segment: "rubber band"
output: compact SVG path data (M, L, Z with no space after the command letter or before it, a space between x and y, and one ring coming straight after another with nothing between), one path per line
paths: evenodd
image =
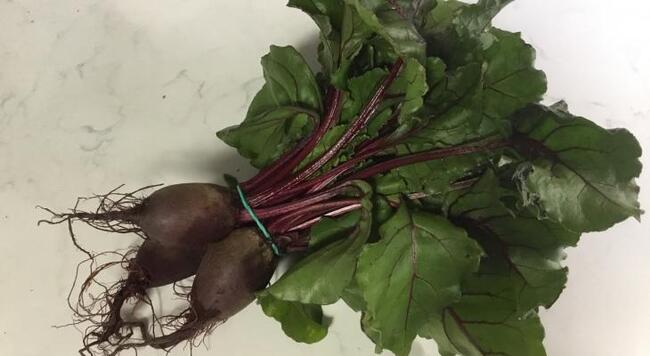
M273 240L271 235L266 228L262 222L255 213L251 206L249 204L243 191L239 185L235 186L242 204L245 209L251 217L257 226L258 230L259 230L266 241L268 242L272 249L273 253L277 256L282 256L282 254L276 243Z

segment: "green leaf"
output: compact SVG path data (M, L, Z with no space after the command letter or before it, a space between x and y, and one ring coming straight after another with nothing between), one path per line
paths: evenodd
M498 243L479 232L473 236L482 241L488 255L481 259L480 270L464 279L462 289L463 296L459 302L451 306L431 320L420 330L419 335L436 340L440 352L444 355L473 355L482 356L490 354L517 355L545 355L543 345L544 331L534 309L525 311L519 310L521 290L521 285L515 273L504 260L494 254L498 248Z
M529 200L535 203L552 219L559 222L571 230L583 232L604 230L619 222L631 217L639 218L642 212L637 199L639 190L635 183L635 178L639 176L642 168L639 158L641 154L641 146L631 133L623 129L607 130L584 118L573 116L566 112L537 105L527 108L516 115L514 119L516 127L516 147L531 162L524 165L521 171L522 187Z
M428 57L426 63L426 75L427 81L429 86L433 87L442 82L446 77L446 70L447 66L442 59L435 57Z
M477 33L470 31L463 25L471 20L464 14L471 5L459 1L451 0L448 1L438 1L436 7L427 15L422 31L427 43L427 55L439 57L443 59L449 68L454 69L472 62L480 60L481 42L481 33ZM464 18L462 22L459 19Z
M366 303L363 296L363 292L357 282L355 277L351 282L345 289L341 297L348 306L352 309L357 312L362 311L366 309Z
M387 173L374 178L375 189L378 193L386 195L406 193L424 193L431 195L446 192L451 184L490 163L491 155L487 153L477 153L460 156L450 157L409 165L394 169Z
M423 97L428 90L426 75L426 69L417 61L413 59L407 59L402 70L396 79L388 89L388 97L398 98L385 100L384 104L378 109L378 113L372 119L351 146L355 146L359 142L377 137L382 129L393 116L391 107L399 104L399 115L396 114L398 127L393 134L395 139L400 134L407 132L411 127L415 126L418 120L415 116L423 105ZM356 118L362 109L374 94L377 88L389 73L384 68L375 68L358 76L351 78L348 83L349 91L349 98L344 105L340 122L348 124ZM336 163L339 163L345 159L341 159Z
M311 249L316 250L334 241L347 237L352 230L360 223L361 214L357 211L352 212L336 218L324 217L319 223L312 227L309 233L309 245Z
M460 131L466 136L476 136L471 132L482 126L487 127L485 121L490 124L492 131L497 130L503 134L509 131L508 117L513 113L531 103L539 101L547 89L545 73L534 68L535 53L531 46L527 44L516 34L493 29L482 37L489 38L481 52L480 58L449 70L446 78L438 83L427 95L426 102L429 112L436 120L430 120L430 124L435 126L454 117L462 117L464 127ZM419 136L424 136L428 133L426 128Z
M437 82L432 88L426 99L426 103L430 108L432 115L439 116L444 114L454 108L460 106L471 107L472 103L477 99L477 93L479 93L482 85L483 69L483 64L476 62L472 62L447 72L445 77Z
M264 167L278 158L312 130L322 111L322 103L320 89L311 70L301 55L292 47L280 47L272 46L269 54L263 57L262 62L266 83L254 98L244 121L240 125L231 127L218 132L218 137L228 144L238 149L242 156L249 158L255 167Z
M317 144L314 148L301 163L298 167L299 170L312 162L323 154L335 144L339 139L347 130L347 125L336 125L329 129L322 138ZM330 162L321 169L322 171L329 170L332 165L339 163L336 159Z
M404 123L420 110L423 105L423 97L428 90L426 69L417 61L413 59L407 59L402 69L396 79L388 89L387 95L400 98L397 100L386 100L388 106L397 102L401 105L399 119L400 123ZM382 68L375 68L349 80L348 89L350 93L349 98L345 103L342 115L342 122L349 123L362 109L375 93L376 89L386 77L388 75L388 71ZM370 127L377 120L377 116L369 124Z
M389 72L382 68L375 68L358 76L350 78L348 85L350 94L349 99L345 102L341 117L342 122L349 123L353 121L353 120L362 109L365 104L370 100L376 89Z
M366 312L368 316L365 329L372 330L368 334L380 349L386 348L399 355L407 355L411 347L411 343L421 327L434 315L439 312L446 306L460 298L460 280L477 267L481 250L475 242L467 237L465 231L456 227L442 217L427 213L410 211L404 203L396 214L380 227L381 240L366 247L359 259L356 278L367 304Z
M514 0L479 0L478 3L464 6L459 12L458 16L454 19L458 26L462 28L469 33L478 34L487 30L491 25L492 19L506 6Z
M252 164L256 167L264 167L277 159L297 142L311 132L314 126L314 119L312 115L293 107L279 107L248 118L238 126L226 128L218 133L218 137L231 146L236 147L241 155L250 159Z
M339 0L289 0L289 6L300 9L310 15L321 31L321 42L319 48L319 60L330 80L334 85L340 88L346 88L348 71L353 61L359 53L365 42L372 32L350 6L345 5Z
M486 260L481 263L483 272L501 276L509 282L513 292L511 298L515 304L518 315L522 315L540 306L550 307L557 299L564 288L567 280L567 269L561 264L565 257L563 249L569 246L575 246L581 234L566 229L561 225L538 216L531 209L521 206L517 193L502 187L492 171L487 171L475 185L465 191L452 193L448 199L448 214L468 228L471 236L478 240L488 256L489 271L485 271Z
M480 140L487 139L498 134L498 130L491 120L471 109L464 107L465 103L472 105L481 75L480 65L470 65L458 69L449 77L444 76L444 67L438 59L429 58L429 77L439 82L428 94L428 102L431 118L427 124L400 140L403 144L397 147L397 154L402 155L471 143L480 144ZM500 151L495 150L429 161L398 168L375 178L376 190L382 194L391 194L423 192L431 195L446 192L450 184L490 164L500 156ZM430 106L438 106L434 111ZM444 107L451 103L452 107Z
M409 136L404 142L412 152L417 152L422 151L468 144L479 144L481 141L495 138L499 133L496 127L491 120L476 114L473 110L458 106L441 115L442 116L433 119L424 127Z
M322 106L321 93L312 71L299 52L294 48L290 46L284 47L271 46L270 53L262 58L262 65L264 69L264 75L266 82L269 87L269 94L276 106L280 106L291 105L310 109L318 112L322 112ZM251 108L257 110L262 108L251 105Z
M427 95L425 113L430 118L426 126L412 135L406 141L411 151L416 151L460 144L483 139L494 135L508 136L511 130L509 116L530 103L538 101L546 90L546 82L544 73L534 68L534 49L522 41L519 35L493 29L482 36L485 43L485 49L478 47L481 51L480 62L474 61L447 70L446 75L434 85Z
M487 65L484 77L484 88L483 109L486 116L493 118L503 118L531 103L539 101L547 90L546 78L543 72L534 68L535 52L533 48L522 40L519 34L494 29L490 32L492 44L485 50L484 57Z
M464 35L478 36L484 32L490 29L492 20L505 6L509 4L513 0L480 0L475 4L469 4L459 1L451 0L445 1L438 1L436 7L432 9L426 17L425 23L423 27L425 32L444 32L452 27L457 32Z
M367 26L389 43L395 52L406 57L412 57L423 63L426 56L426 44L412 18L408 16L402 11L398 11L391 6L390 2L382 0L343 0L348 4L354 8Z
M499 276L475 275L467 280L463 289L464 295L460 302L444 310L438 318L434 319L421 329L421 335L425 337L434 338L438 344L441 354L446 355L482 356L487 355L509 355L542 356L546 355L543 344L544 330L539 318L535 312L531 312L523 316L518 316L513 311L513 305L507 293L503 293L503 284Z
M280 322L284 333L295 341L310 344L320 341L327 335L328 327L325 323L321 306L280 300L267 293L262 293L258 298L258 302L267 316L271 317Z
M360 136L360 140L365 140L377 137L380 131L394 115L397 119L398 128L393 131L392 138L395 139L415 126L419 120L416 116L423 105L423 97L428 90L426 74L426 70L416 59L407 59L402 70L388 90L387 96L395 98L386 100ZM389 73L384 68L375 68L349 80L349 87L350 95L344 106L342 114L342 122L350 123L357 116L365 105L373 96L377 88ZM399 114L393 115L392 106L399 106Z
M551 220L547 219L536 211L533 207L525 206L518 193L502 183L492 170L487 170L479 180L467 190L454 192L448 197L447 208L448 215L456 217L470 218L480 222L495 232L506 242L521 246L526 245L531 248L568 247L576 245L580 234L567 229L563 226Z
M458 17L460 11L470 5L463 2L454 0L448 0L446 1L436 1L436 6L431 9L429 13L425 17L425 22L423 28L425 33L430 34L434 32L442 32L453 25L454 19Z
M531 103L539 101L546 90L546 79L544 73L534 68L535 52L533 48L522 40L519 34L495 29L490 26L491 19L508 1L490 0L471 5L450 1L440 3L430 14L425 36L429 46L429 55L434 55L443 59L447 67L447 79L433 87L426 100L430 113L436 117L447 115L464 115L476 126L486 119L492 121L492 125L503 135L509 134L509 123L504 122L509 115Z
M399 123L404 124L423 107L423 96L428 92L427 77L427 73L425 67L420 64L417 60L409 57L406 61L400 74L389 89L388 94L402 96L399 118Z
M311 252L304 258L292 266L278 281L268 288L267 292L279 299L310 304L319 304L323 305L335 303L341 296L344 290L350 283L354 275L356 268L357 259L370 235L372 220L372 206L368 196L370 187L365 183L357 182L366 192L366 198L362 200L363 207L360 211L360 216L357 225L347 237L333 242L315 251Z

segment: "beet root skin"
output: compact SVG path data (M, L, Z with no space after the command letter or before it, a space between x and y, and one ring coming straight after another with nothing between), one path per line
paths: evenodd
M78 244L71 227L72 222L80 221L98 230L116 233L135 233L146 239L153 240L169 248L204 249L207 243L218 241L226 237L238 224L241 204L231 189L216 184L206 183L182 183L168 186L158 189L144 199L137 196L143 191L158 186L148 186L129 193L118 193L119 187L106 194L93 196L88 198L79 198L70 213L58 213L48 208L40 207L53 215L50 220L40 220L39 223L56 224L69 223L70 232L74 245L92 258L91 254ZM92 211L84 211L78 208L79 202L97 201L97 207Z
M277 261L270 247L255 228L241 228L235 230L224 240L209 244L198 270L190 294L190 307L182 316L185 320L184 324L171 334L150 340L147 345L160 349L169 349L183 342L190 341L236 314L255 300L255 293L265 288L268 284L276 268Z
M78 247L72 229L72 221L81 221L102 231L126 233L135 232L144 238L142 245L126 254L122 260L102 266L83 283L76 309L70 304L79 323L90 323L84 334L84 347L80 352L85 355L116 355L122 351L147 346L160 349L169 349L183 342L191 342L238 312L254 301L256 292L266 287L275 270L277 262L272 249L256 228L246 227L238 228L241 203L231 190L214 184L189 183L173 185L159 189L143 199L136 196L136 192L118 194L116 189L107 194L84 199L95 200L99 203L96 210L89 212L78 210L76 205L68 214L54 214L53 220L44 222L53 224L68 223L71 236ZM176 315L156 315L148 295L149 289L174 283L196 274L190 293L174 291L179 295L188 299L189 308ZM111 285L97 279L97 274L111 266L118 266L129 273L126 277ZM151 318L139 319L132 315L123 315L127 305L149 304L153 314ZM87 253L93 267L96 255ZM103 289L99 294L92 292L90 287ZM156 330L161 330L164 335L156 335Z
M136 211L132 219L140 228L146 236L167 247L186 248L198 248L207 243L217 241L227 236L234 228L238 222L238 202L230 189L215 184L199 183L186 183L167 186L158 190L145 199Z
M240 311L255 299L255 292L265 288L274 272L276 265L275 257L271 249L255 228L242 228L233 231L225 240L217 243L210 244L202 260L196 275L190 296L191 304L199 318L207 318L225 320Z
M239 228L230 233L225 239L205 245L202 258L186 259L194 252L164 246L152 240L147 240L128 262L129 275L115 286L110 294L105 295L99 305L102 312L100 320L85 334L83 354L96 354L110 350L109 355L116 355L124 350L135 349L147 346L158 349L168 350L184 342L192 342L244 308L254 301L256 292L266 287L275 270L277 260L270 247L255 228ZM178 325L170 334L157 336L150 334L150 330L146 323L121 319L121 310L128 300L149 303L147 289L193 272L191 270L197 271L190 293L187 295L190 307L178 315L162 316L168 326ZM142 336L137 340L133 338L133 331ZM173 261L177 259L183 259L184 265ZM171 266L175 267L176 271L170 271Z
M205 252L205 248L175 248L165 246L153 240L147 240L139 248L135 258L132 262L132 270L131 274L136 274L140 276L147 288L154 288L163 286L180 281L195 274L200 264L202 258ZM138 272L134 272L135 268Z
M124 267L128 272L127 277L117 283L98 298L95 307L98 312L92 319L86 317L85 319L93 322L93 326L85 332L83 353L95 354L92 350L98 348L100 349L108 344L118 345L130 338L123 333L125 328L138 328L142 330L145 326L138 323L126 321L122 316L122 309L130 301L149 303L147 292L150 289L170 284L194 275L199 266L206 247L199 249L173 248L164 246L153 240L146 240L136 251L128 253L135 256L130 258ZM84 284L90 286L95 280L96 274L92 274ZM88 289L82 289L80 297L91 292ZM117 264L113 262L106 266L111 266ZM83 315L76 314L83 319Z

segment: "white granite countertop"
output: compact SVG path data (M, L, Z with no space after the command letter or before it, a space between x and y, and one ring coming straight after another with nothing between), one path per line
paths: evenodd
M217 129L240 122L253 93L262 85L259 60L271 44L292 45L314 56L316 29L307 16L284 6L286 0L163 0L157 1L1 0L0 13L0 356L75 355L81 338L76 329L51 327L71 321L65 298L76 264L84 257L71 246L65 226L36 228L35 221L46 216L34 206L41 203L61 210L73 204L75 196L106 191L124 182L133 188L149 184L220 180L222 172L246 177L254 172L247 164L213 135ZM573 111L608 127L626 127L636 134L647 151L650 147L650 6L646 0L518 0L498 17L496 25L521 32L538 50L538 65L549 76L549 100L566 99ZM552 310L541 312L547 331L546 345L550 356L650 356L650 223L626 222L607 232L584 236L578 249L569 250L570 281L565 292ZM340 356L371 355L374 349L358 327L358 317L339 304L325 309L335 319L328 338L316 345L297 344L284 336L278 324L253 305L217 329L207 341L212 349L198 348L193 355ZM98 250L126 247L136 239L79 229L79 236ZM438 355L432 342L419 339L414 345L412 356ZM642 206L650 207L650 168L640 180ZM171 355L188 355L188 350L177 349ZM139 355L164 355L146 350ZM647 154L643 162L650 167Z

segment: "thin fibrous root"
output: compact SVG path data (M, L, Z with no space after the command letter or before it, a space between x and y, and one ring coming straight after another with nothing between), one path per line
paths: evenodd
M116 356L122 352L130 350L137 353L138 349L147 346L168 352L180 345L188 345L191 349L204 342L204 337L223 321L201 320L190 307L175 315L158 316L146 292L147 281L143 274L133 262L137 249L132 249L126 253L110 252L99 254L79 264L73 286L68 296L68 303L74 315L72 326L84 326L83 346L78 353L84 356ZM151 309L151 315L144 320L133 320L135 315L124 314L123 307L128 303L135 303L133 308L143 303ZM128 272L128 276L109 286L99 278L114 267ZM188 285L176 284L175 289L176 295L189 301ZM89 264L90 273L86 279L78 283L79 271L84 264ZM120 256L116 260L98 265L98 257ZM79 290L78 298L73 297L77 283ZM157 334L156 330L161 330L162 334Z
M189 300L192 287L191 282L190 284L186 284L184 279L183 281L175 282L173 285L173 291L175 296L180 299L185 300Z
M127 321L122 318L121 312L123 307L127 302L135 300L136 304L145 303L151 306L151 302L146 293L147 282L142 272L137 270L132 258L138 249L134 249L124 254L113 252L100 254L79 264L73 286L68 296L68 304L74 315L72 325L86 325L83 338L83 348L78 352L82 355L110 355L116 345L120 345L132 338L135 329L141 329L140 322ZM109 286L100 280L100 276L114 267L129 272L127 277ZM89 262L90 270L89 276L79 285L80 290L76 300L72 297L77 284L80 267ZM116 254L120 259L97 266L97 258Z
M174 348L182 344L187 344L191 347L197 347L204 343L206 336L210 334L214 329L225 322L225 320L204 319L200 318L194 310L190 307L177 316L166 317L166 322L162 324L164 328L172 332L158 337L152 337L146 341L146 345L156 349L170 351Z
M96 340L85 342L85 346L80 352L83 356L91 355L116 356L124 351L131 350L137 353L138 348L149 347L162 350L168 353L178 346L185 345L192 349L197 347L205 342L205 337L211 333L213 329L225 321L200 320L192 309L189 308L177 315L166 316L159 319L159 326L164 332L166 329L169 333L157 336L153 331L155 327L148 327L144 321L124 322L120 325L120 329L107 340L101 343Z
M147 186L127 193L118 192L124 186L122 185L105 194L99 194L88 197L79 197L70 212L64 213L57 212L42 206L36 207L51 214L52 218L39 220L37 225L44 224L48 224L55 225L64 223L68 223L70 228L70 233L75 246L87 254L90 254L78 245L71 227L71 223L75 221L80 221L100 231L119 233L135 233L144 238L141 230L135 222L138 211L144 199L137 194L160 186L160 184ZM94 211L84 211L79 209L80 202L97 201L97 205Z

